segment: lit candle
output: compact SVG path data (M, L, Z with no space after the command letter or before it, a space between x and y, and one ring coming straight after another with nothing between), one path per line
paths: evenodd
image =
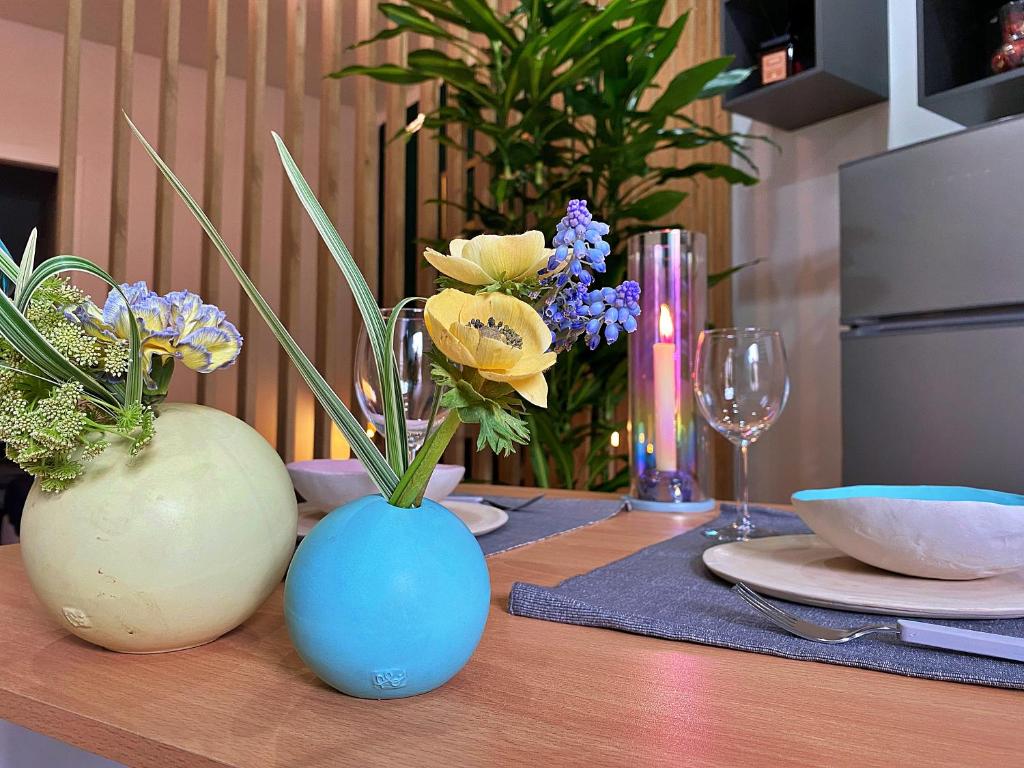
M678 394L677 383L676 346L674 342L674 330L670 310L666 304L661 304L659 321L659 335L661 340L653 345L655 423L654 438L656 470L661 471L674 471L678 468L676 430Z

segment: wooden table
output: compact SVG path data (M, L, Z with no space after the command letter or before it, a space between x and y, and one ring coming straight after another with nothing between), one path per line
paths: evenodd
M17 546L0 547L0 717L129 765L162 768L232 766L251 768L334 766L567 766L571 765L706 766L1007 766L1024 764L1024 696L1020 692L913 679L871 671L792 660L509 616L505 609L510 584L519 579L546 585L617 559L708 519L646 513L623 513L605 522L490 558L494 604L482 643L467 667L444 688L424 696L390 702L362 701L339 694L317 681L292 651L283 622L280 588L248 623L213 644L189 651L150 656L118 655L83 643L47 622L28 588ZM501 494L531 494L532 489L502 489Z

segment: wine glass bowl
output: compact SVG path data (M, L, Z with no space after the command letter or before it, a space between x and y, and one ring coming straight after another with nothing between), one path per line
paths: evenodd
M429 355L432 345L426 328L422 309L406 307L400 310L394 333L394 350L406 423L409 458L423 445L433 416L434 423L443 420L448 413L442 409L433 412L437 387L432 377ZM354 371L357 401L364 416L376 431L384 432L385 423L379 378L367 332L364 326L360 331L356 347ZM393 309L382 309L385 322L390 319Z
M789 393L789 381L783 340L778 330L726 328L702 332L698 342L693 378L695 397L699 410L711 426L739 449L741 460L738 497L740 512L738 520L723 530L707 531L724 541L749 539L754 529L749 517L747 457L749 446L760 438L776 421L786 405Z

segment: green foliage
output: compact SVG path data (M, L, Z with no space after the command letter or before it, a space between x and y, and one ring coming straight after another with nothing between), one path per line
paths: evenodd
M84 469L84 464L108 447L108 435L130 440L135 453L152 439L154 427L152 410L143 401L141 338L136 323L130 323L127 348L119 342L94 340L64 313L88 298L59 276L62 272L83 272L94 275L120 293L121 289L109 274L89 261L72 256L57 256L35 268L36 234L33 230L19 265L0 242L0 273L15 285L14 298L0 291L0 439L7 444L7 456L40 480L44 491L64 490Z
M379 6L392 25L373 40L408 34L423 35L460 49L458 57L429 49L411 50L406 66L347 67L332 77L369 76L386 83L443 82L449 99L425 117L424 125L440 141L492 167L489 195L481 199L470 190L465 201L449 202L466 210L479 225L479 231L514 233L536 228L551 234L569 198L586 198L595 214L611 226L608 284L617 284L625 272L625 243L629 235L649 228L648 222L672 216L687 193L663 185L677 179L717 179L729 184L755 184L756 176L726 163L697 162L681 167L671 164L674 155L662 151L720 146L749 163L745 150L746 135L720 132L693 120L686 110L696 101L715 97L745 79L750 70L729 70L729 57L704 62L679 73L663 89L655 83L679 43L689 14L662 25L667 0L609 0L602 5L582 0L524 0L508 14L497 14L485 0L408 0ZM549 458L562 487L620 488L624 475L611 476L607 436L625 427L613 419L616 405L625 393L624 344L590 353L576 348L560 356L553 374L548 410L529 409L534 438L530 453L539 482L549 483ZM461 125L474 140L459 148L452 139L451 125ZM574 415L585 411L591 418L586 426L573 425ZM577 462L574 447L589 444L584 462ZM480 48L462 41L483 38Z
M528 426L522 416L525 412L523 405L511 386L482 379L473 369L465 370L456 369L445 357L434 350L432 357L432 376L443 392L440 401L441 407L457 412L460 420L468 424L479 424L480 428L477 443L478 451L488 447L495 453L506 456L512 454L518 445L528 444L530 436Z
M133 456L152 439L154 432L153 409L141 401L123 405L112 396L105 399L89 393L80 381L55 379L21 353L6 336L0 346L0 441L6 443L6 455L39 480L43 490L55 492L65 489L84 471L86 463L103 452L114 438L130 441L129 451ZM105 381L124 380L128 367L128 346L119 340L105 340L89 335L79 323L69 319L67 312L89 299L65 279L51 276L40 281L33 291L16 293L19 300L26 296L24 318L66 363ZM31 267L18 271L24 287L32 273Z

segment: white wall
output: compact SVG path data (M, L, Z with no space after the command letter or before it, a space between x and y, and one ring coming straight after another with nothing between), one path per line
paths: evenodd
M890 101L795 131L785 132L734 115L732 129L766 136L779 145L780 151L765 143L756 143L753 154L763 180L756 187L734 189L732 219L733 262L737 264L761 258L762 263L734 277L734 320L737 325L781 328L788 348L792 387L790 403L775 427L751 451L751 498L766 501L785 501L795 489L838 485L841 481L840 359L839 346L839 211L838 166L844 163L956 130L961 126L917 106L916 13L913 0L889 0Z

